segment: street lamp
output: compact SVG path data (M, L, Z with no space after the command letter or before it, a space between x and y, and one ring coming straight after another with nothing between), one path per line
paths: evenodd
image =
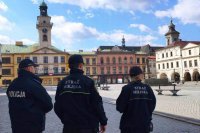
M175 82L175 77L176 79L175 74L175 67L174 70L174 84Z

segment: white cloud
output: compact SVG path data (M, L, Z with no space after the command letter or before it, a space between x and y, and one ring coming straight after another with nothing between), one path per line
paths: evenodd
M7 5L2 1L0 1L0 11L7 11L8 9Z
M13 28L15 24L11 22L6 18L5 17L0 15L0 30L12 30L12 28Z
M10 36L0 35L0 43L5 44L15 44L16 41L9 37ZM26 38L22 39L20 39L18 40L23 42L23 44L27 45L28 44L32 44L36 43L36 42Z
M4 35L0 35L0 43L3 44L12 44L16 41L13 40L9 37Z
M129 44L129 46L138 45L150 44L155 40L157 40L157 38L153 36L149 35L142 35L142 36L131 34L124 33L124 32L119 30L117 31L113 31L113 32L109 34L103 33L100 35L98 39L101 40L109 42L111 41L112 42L115 44L121 45L121 40L123 36L124 35L127 47Z
M74 22L70 22L66 20L63 16L52 16L52 22L54 23L54 27L52 30L52 34L54 38L59 40L64 44L65 44L64 48L72 48L78 42L83 41L89 39L95 39L100 41L117 43L117 44L121 45L121 40L123 35L125 36L127 44L132 44L130 45L136 44L136 45L140 43L150 43L158 38L155 37L150 35L142 36L135 35L131 34L127 34L125 33L121 30L116 30L112 31L109 33L105 33L97 31L98 30L92 27L89 27L81 23Z
M78 41L82 39L89 38L97 37L98 33L95 28L89 27L86 26L81 23L73 22L69 22L62 16L52 16L52 21L54 24L54 28L52 29L52 33L56 38L61 40L63 43L68 44L72 44L72 42Z
M152 30L150 28L143 24L130 24L130 27L133 28L138 28L140 31L145 32L150 32Z
M23 42L23 44L32 44L37 43L35 41L25 38L23 39L19 40Z
M168 28L169 30L168 25L162 25L164 26L159 26L158 29L158 33L162 35L164 35L166 32L167 34Z
M155 16L160 18L167 17L171 17L171 12L173 11L170 10L166 10L168 11L157 11L155 12Z
M163 17L171 17L179 19L183 24L195 24L200 25L200 10L198 10L200 5L200 1L198 0L178 0L178 2L173 8L162 11L157 11L155 12L155 16L162 18Z
M32 0L30 1L34 4L39 4L39 0Z
M95 17L94 16L94 14L92 13L86 13L85 16L86 19L91 18Z
M148 11L146 10L152 7L152 5L161 1L167 2L165 1L167 0L156 0L153 2L152 2L148 0L115 0L48 0L49 2L56 3L61 3L61 4L65 3L78 6L85 9L98 9L96 8L103 9L107 9L116 11L121 10L134 11L138 10L144 12Z

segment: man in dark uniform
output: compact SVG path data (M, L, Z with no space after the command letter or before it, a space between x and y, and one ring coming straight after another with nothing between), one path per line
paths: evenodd
M150 86L147 85L142 83L141 81L143 77L142 70L137 66L133 66L130 70L129 74L131 78L131 82L124 86L116 102L116 109L121 113L123 113L121 119L120 123L120 127L121 133L149 133L150 131L149 127L150 128L152 116L152 112L154 111L156 103L156 99L154 94Z
M45 128L45 113L49 112L53 107L53 105L50 97L43 86L41 85L42 81L39 77L35 75L35 69L38 65L33 62L33 61L29 59L25 59L20 62L18 70L18 77L15 79L13 81L10 85L7 90L7 94L9 101L9 111L11 123L12 131L14 133L41 133Z
M71 55L68 61L70 69L70 75L66 77L58 84L55 99L54 109L56 114L60 118L62 123L64 124L63 133L97 133L99 130L99 122L100 124L100 131L101 133L105 132L107 123L107 119L104 110L101 96L100 96L95 87L95 84L93 80L82 74L84 73L83 68L84 63L81 55Z

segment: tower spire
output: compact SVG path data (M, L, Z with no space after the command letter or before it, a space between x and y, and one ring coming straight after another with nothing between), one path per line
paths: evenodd
M122 47L125 48L125 39L123 34L122 43Z
M168 27L169 27L169 29L167 33L165 34L166 40L166 44L168 45L173 43L174 42L179 40L179 34L181 34L177 31L176 31L174 23L173 25L173 20L171 16L171 18L170 23Z
M48 16L47 11L48 7L46 3L45 4L44 0L43 1L40 5L39 10L40 8L40 16Z

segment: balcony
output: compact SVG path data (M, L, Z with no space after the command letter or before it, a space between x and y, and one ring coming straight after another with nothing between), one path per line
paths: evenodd
M62 72L58 73L38 73L35 75L42 76L65 76L69 74L70 73L65 72Z

